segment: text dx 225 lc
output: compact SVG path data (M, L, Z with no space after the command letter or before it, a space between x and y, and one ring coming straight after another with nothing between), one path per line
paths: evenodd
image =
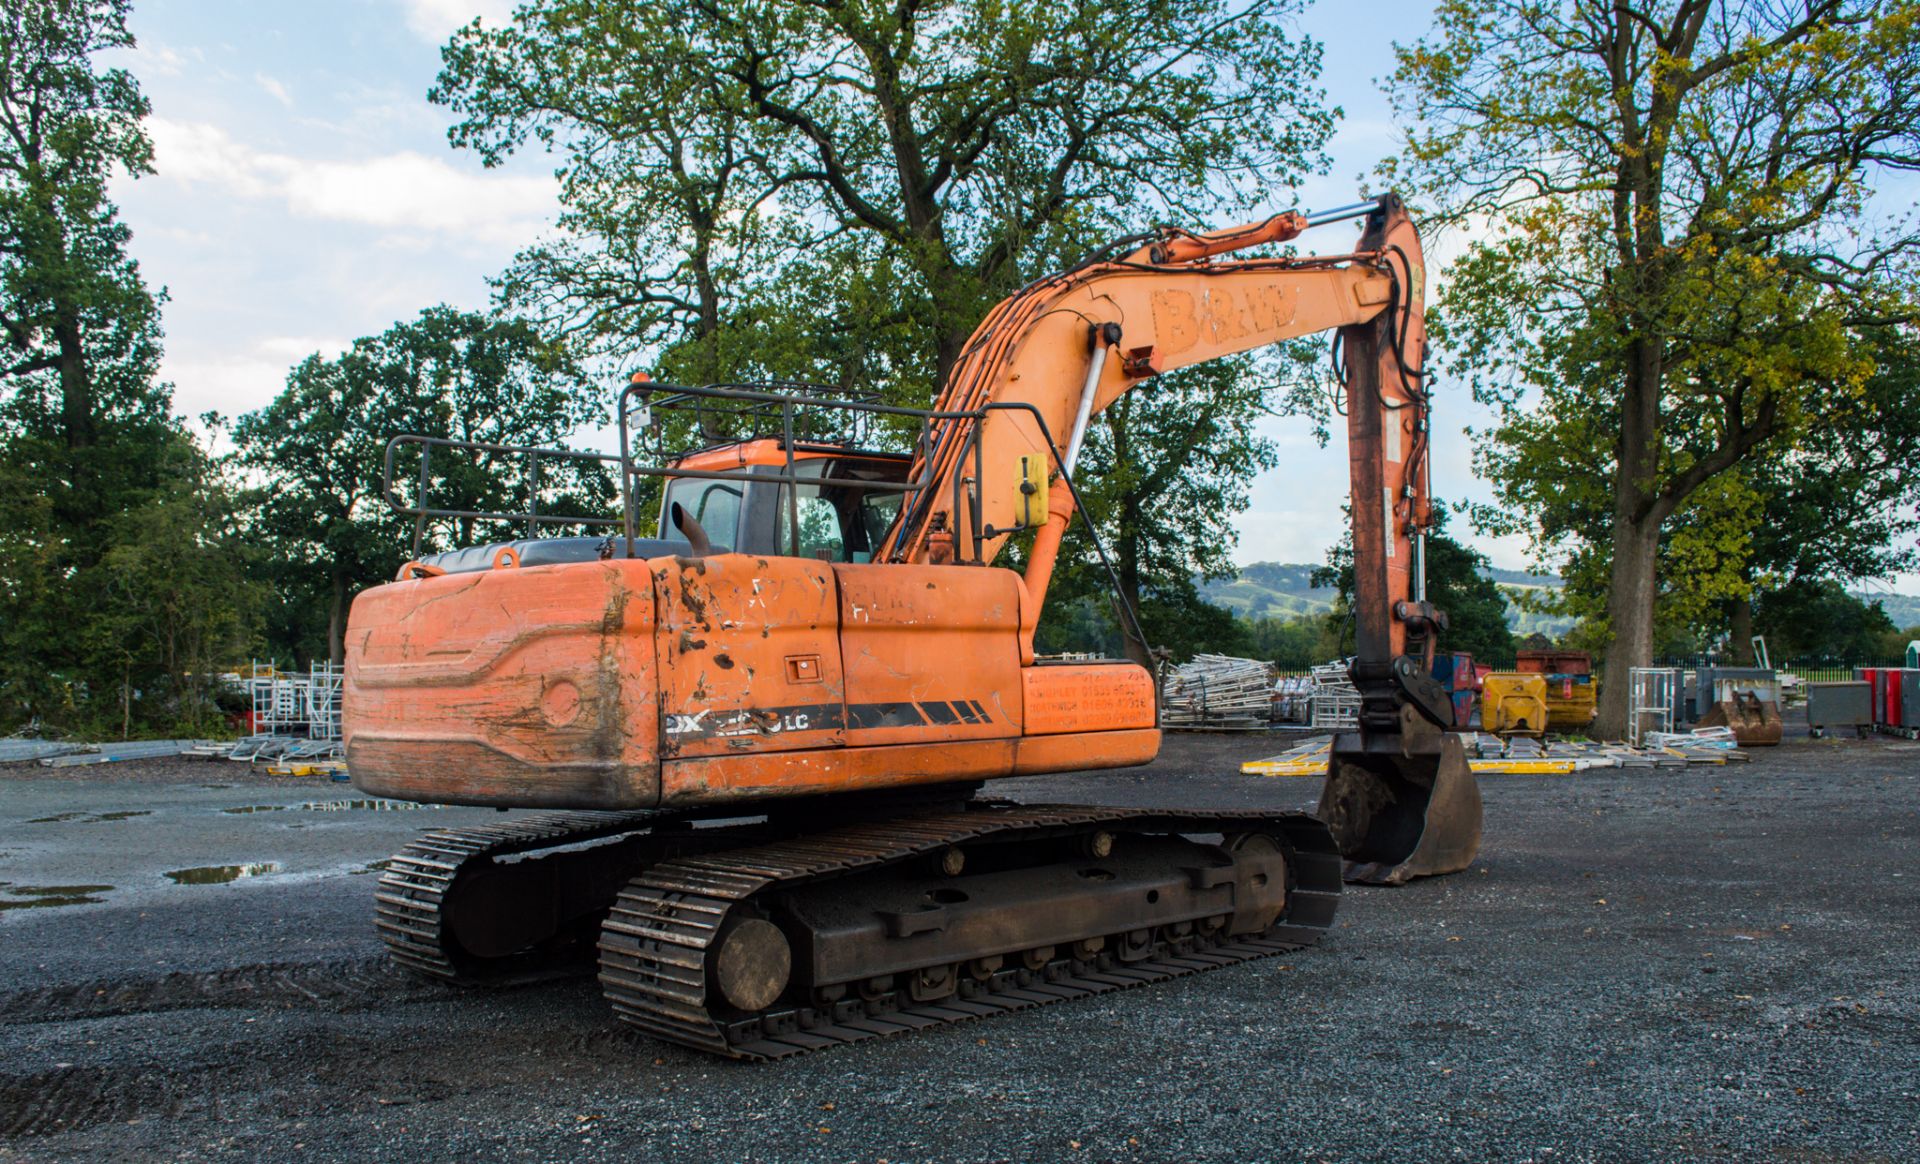
M378 887L377 923L395 958L415 970L462 984L523 980L593 956L618 1018L664 1039L733 1057L770 1058L1147 983L1312 944L1331 923L1343 877L1388 882L1464 868L1478 849L1481 808L1443 690L1427 677L1440 615L1424 600L1420 554L1430 520L1421 245L1402 203L1392 196L1314 216L1291 212L1214 234L1162 228L1025 287L989 312L930 410L740 386L672 390L640 379L621 396L623 516L592 519L608 536L535 538L542 515L463 512L392 500L421 523L447 517L524 519L527 539L419 557L351 607L343 728L353 783L368 793L417 801L544 810L485 827L429 831L393 858ZM1072 477L1090 417L1155 374L1332 328L1343 355L1352 478L1359 728L1339 737L1318 814L1017 804L974 797L983 783L1004 777L1143 764L1160 746L1154 677L1134 663L1037 661L1032 643L1063 534L1079 502ZM643 465L630 438L669 407L725 408L762 422L762 436ZM796 408L825 406L919 430L911 456L806 438ZM1224 258L1327 222L1365 217L1358 248L1335 256ZM661 538L636 537L636 485L665 477ZM1032 530L1024 573L992 565L1009 537Z

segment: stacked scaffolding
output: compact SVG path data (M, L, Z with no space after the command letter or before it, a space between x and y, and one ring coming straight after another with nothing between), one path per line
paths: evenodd
M272 662L264 663L254 660L244 681L250 700L252 734L235 744L229 758L247 760L287 757L315 758L337 755L340 748L343 667L316 661L309 672L281 672Z
M1354 685L1346 661L1312 667L1311 672L1313 687L1311 726L1317 730L1351 730L1357 728L1361 699Z
M1203 654L1191 662L1172 667L1165 672L1162 705L1162 724L1171 727L1247 730L1267 729L1272 719L1271 669L1268 664L1254 660Z

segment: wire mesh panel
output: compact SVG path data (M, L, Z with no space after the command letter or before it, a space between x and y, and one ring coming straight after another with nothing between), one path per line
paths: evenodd
M1361 701L1359 693L1353 683L1347 663L1339 662L1312 667L1311 674L1313 685L1311 725L1315 729L1348 730L1357 728Z
M1630 670L1630 707L1627 727L1629 744L1637 748L1654 733L1672 733L1680 685L1680 670L1673 668L1636 668Z

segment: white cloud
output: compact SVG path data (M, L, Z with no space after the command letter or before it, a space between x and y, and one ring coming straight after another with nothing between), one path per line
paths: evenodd
M277 79L263 72L255 73L255 82L284 106L291 108L294 104L291 94L285 85Z
M349 160L320 160L255 150L241 143L219 127L202 123L180 123L157 117L149 120L160 177L189 185L204 185L242 197L278 200L297 216L369 225L390 230L451 232L521 242L536 233L555 209L555 185L549 178L466 171L440 159L409 151Z
M170 77L180 75L187 61L181 54L163 44L152 42L143 42L126 51L127 66L137 78Z
M456 30L470 23L477 17L492 26L506 23L511 14L512 4L507 0L400 0L409 29L426 41L436 44L444 41Z
M163 360L162 374L175 385L174 406L177 413L196 418L205 411L217 411L230 419L265 406L284 388L290 369L315 352L329 359L345 351L349 343L333 338L301 336L271 336L254 341L242 350L214 355L168 354Z

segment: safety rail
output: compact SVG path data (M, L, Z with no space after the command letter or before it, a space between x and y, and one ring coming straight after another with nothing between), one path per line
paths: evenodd
M528 538L536 537L541 525L611 528L624 526L631 542L631 524L620 518L541 513L539 505L541 485L540 462L543 457L582 462L617 463L622 459L613 455L571 450L405 434L391 438L385 447L382 489L387 504L396 512L415 519L411 556L417 560L421 555L426 524L432 517L525 523ZM425 504L431 481L431 449L441 448L523 455L527 457L526 479L527 511L521 512L463 510L431 507ZM420 449L417 504L409 506L396 494L394 477L396 453L404 445L417 445Z
M684 386L638 379L623 389L617 407L619 455L406 434L392 438L385 447L383 497L392 510L415 519L413 558L419 558L428 519L449 518L525 523L530 538L542 524L618 529L631 557L639 540L636 483L639 478L681 478L786 484L791 553L799 557L798 484L820 484L820 479L798 474L794 453L817 449L845 454L846 446L796 432L795 408L835 410L871 417L898 417L918 422L917 449L924 451L935 438L932 426L945 425L942 437L962 434L960 464L972 463L972 474L956 473L952 482L952 512L969 514L971 557L954 559L960 565L985 565L980 548L991 539L1026 527L998 528L984 526L979 496L984 475L979 423L995 411L1022 412L1034 422L1054 468L1067 485L1128 624L1125 629L1145 650L1148 646L1138 615L1119 587L1117 574L1041 411L1029 402L997 402L961 411L886 404L873 397L839 398L768 389L822 386L789 384ZM750 415L779 419L784 464L771 473L768 466L744 466L738 469L703 469L663 464L639 464L634 456L635 418L650 429L655 408L697 408L706 399L748 406ZM431 479L430 454L436 448L526 455L528 509L521 512L463 510L425 505ZM539 512L540 458L618 465L619 518ZM833 486L853 490L924 494L932 485L931 457L915 456L919 479L897 482L834 478ZM409 506L395 491L395 456L404 444L421 447L420 497Z
M796 433L796 408L846 412L858 416L891 416L919 420L920 435L915 447L923 447L930 425L936 421L979 421L986 410L949 411L885 404L873 398L837 398L776 391L736 384L681 386L646 380L630 383L620 397L618 413L622 470L621 486L629 554L636 536L634 477L773 482L785 485L791 554L799 556L798 490L794 486L817 483L817 479L799 476L794 454L807 451L809 438ZM698 469L665 465L640 465L633 456L635 428L632 418L640 417L640 428L652 427L652 413L658 405L686 407L688 401L725 401L749 407L754 415L779 416L779 442L785 458L780 472L767 472L768 465L732 469ZM924 457L915 459L922 468L922 479L899 482L834 479L834 487L869 492L919 493L929 485ZM978 525L978 451L976 443L976 470L969 490L957 478L954 483L954 504L957 512L965 497Z

